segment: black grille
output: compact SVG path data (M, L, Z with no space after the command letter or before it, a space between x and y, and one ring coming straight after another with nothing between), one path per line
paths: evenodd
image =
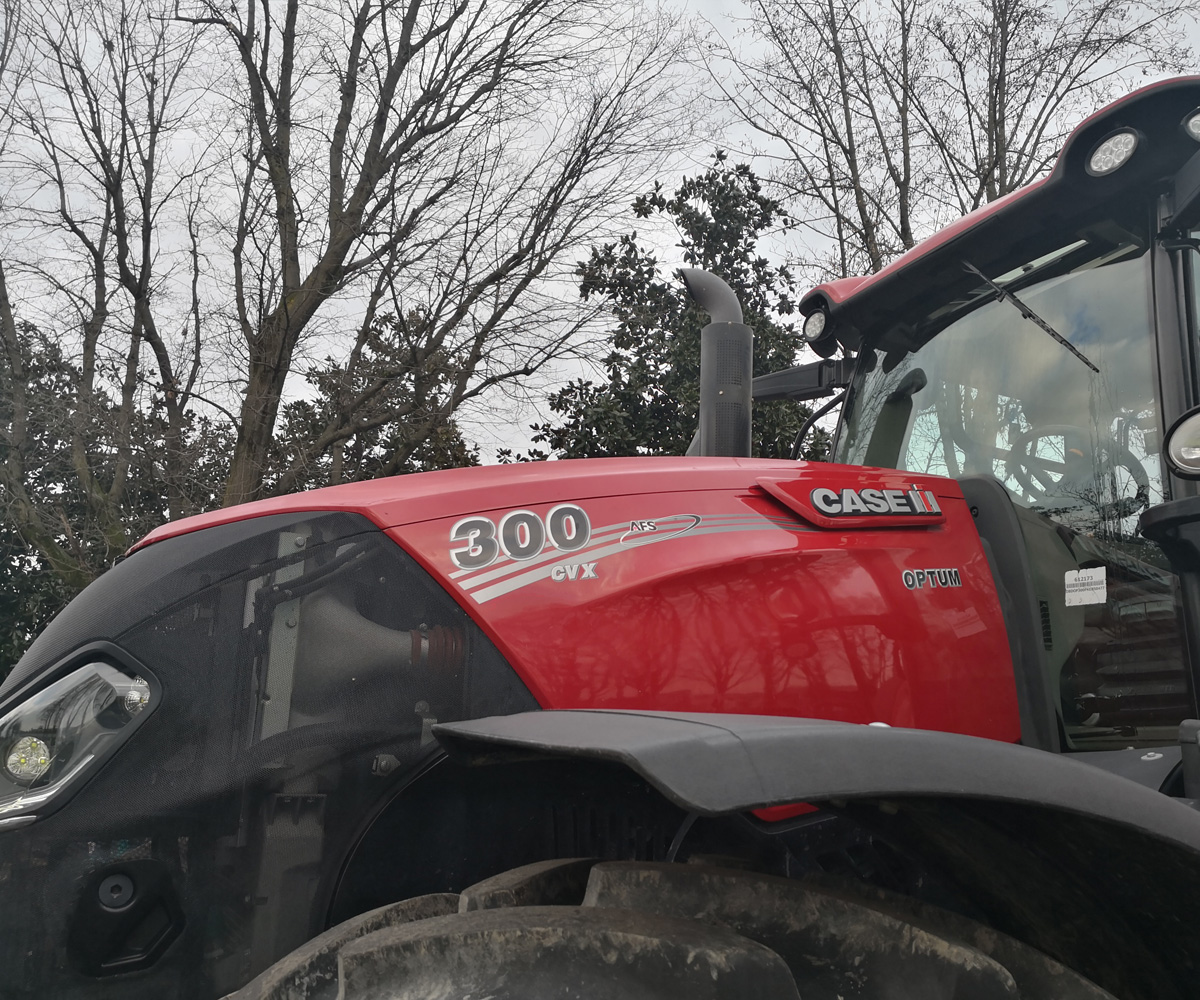
M1045 650L1051 650L1053 647L1053 634L1051 624L1049 602L1042 600L1038 601L1040 615L1043 643Z

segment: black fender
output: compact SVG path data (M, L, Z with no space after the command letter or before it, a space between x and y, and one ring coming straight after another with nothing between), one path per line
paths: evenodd
M712 816L793 802L818 803L872 827L954 887L989 924L1086 973L1116 996L1192 995L1200 965L1200 915L1187 901L1200 897L1200 815L1189 806L1122 777L1060 755L961 735L810 720L717 715L604 711L547 711L441 725L433 731L452 759L473 765L552 758L620 763L637 773L672 803L689 812Z

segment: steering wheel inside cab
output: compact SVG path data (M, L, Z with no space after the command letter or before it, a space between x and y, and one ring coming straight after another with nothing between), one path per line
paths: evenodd
M1105 519L1124 519L1149 506L1149 477L1140 460L1127 448L1110 439L1100 444L1095 444L1090 431L1077 425L1040 425L1021 434L1013 441L1005 461L1005 473L1008 480L1018 484L1028 502L1050 513L1088 510Z

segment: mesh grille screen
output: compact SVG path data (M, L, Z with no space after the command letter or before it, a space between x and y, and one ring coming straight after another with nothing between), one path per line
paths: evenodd
M258 533L214 529L156 545L118 565L40 646L44 652L105 632L146 665L162 685L161 705L123 747L60 811L22 829L0 833L0 902L21 902L0 908L0 994L9 997L95 998L109 993L126 998L214 998L225 995L321 929L334 881L367 815L436 748L429 729L435 722L532 709L537 705L503 659L458 605L393 542L358 518L336 515L254 521ZM150 969L102 983L82 973L72 934L94 941L110 918L84 886L108 873L132 874L141 885L159 877L176 898L183 934ZM102 945L115 954L128 942Z
M739 343L722 340L717 344L718 350L717 355L718 369L717 382L741 387L747 374L745 367L745 352L743 346Z
M167 539L149 546L122 560L87 587L35 640L0 686L0 698L16 689L33 674L89 640L114 639L132 625L160 611L186 595L241 571L247 565L276 556L269 544L273 532L296 525L297 514L284 514L241 521ZM375 529L365 518L351 513L307 514L308 525L321 537L331 540Z

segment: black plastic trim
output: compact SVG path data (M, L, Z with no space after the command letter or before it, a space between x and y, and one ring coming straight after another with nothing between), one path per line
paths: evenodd
M824 360L777 371L756 377L753 381L753 398L760 402L783 399L802 401L830 396L849 385L856 359L844 358L837 360Z
M1172 776L1181 763L1181 746L1177 745L1115 750L1088 750L1072 754L1074 759L1129 780L1156 791L1171 794L1168 790Z
M992 571L1002 609L1012 655L1023 745L1057 752L1060 748L1057 719L1058 711L1050 686L1045 662L1041 622L1024 535L1007 491L995 477L981 475L962 477L958 482L972 513Z
M1200 852L1200 815L1166 796L1092 766L1056 754L958 734L859 725L829 721L748 716L579 710L538 712L439 725L433 731L452 758L473 764L561 756L617 761L631 768L677 805L691 812L714 815L788 803L884 797L971 799L1028 806L1106 821Z

